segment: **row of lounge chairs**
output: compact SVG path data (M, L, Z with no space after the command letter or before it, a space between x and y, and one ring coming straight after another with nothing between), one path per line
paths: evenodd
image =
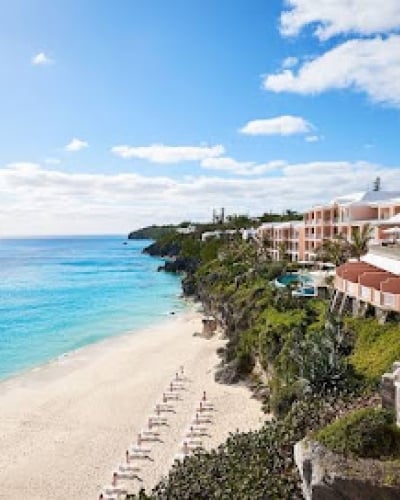
M168 425L168 419L176 410L176 403L182 399L182 393L186 388L184 383L189 382L184 373L184 368L182 365L169 384L167 389L162 396L162 400L155 405L153 414L148 418L146 427L140 431L135 442L128 447L125 454L125 462L121 464L113 471L111 484L103 487L99 495L99 500L120 500L126 498L128 491L127 482L135 481L141 481L140 473L143 463L155 461L151 455L151 445L157 442L161 442L162 429ZM213 422L213 414L214 406L207 398L205 390L200 401L196 406L194 416L185 432L177 455L175 455L174 460L182 460L196 449L202 448L204 437L209 435L207 426Z

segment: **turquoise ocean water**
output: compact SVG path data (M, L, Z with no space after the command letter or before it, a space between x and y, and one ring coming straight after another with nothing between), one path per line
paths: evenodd
M177 311L185 307L180 295L180 281L178 277L165 273L156 272L161 260L141 254L148 241L129 241L125 246L123 237L72 238L50 239L0 239L0 380L4 378L48 361L70 351L106 338L150 325L168 317L171 311Z

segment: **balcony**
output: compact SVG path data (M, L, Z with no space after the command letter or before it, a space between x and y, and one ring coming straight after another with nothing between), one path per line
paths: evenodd
M383 306L387 307L387 308L391 309L395 307L395 295L388 293L383 293Z
M361 298L366 301L371 301L371 290L370 288L365 286L361 286Z
M345 263L336 269L336 274L334 284L335 288L340 291L351 297L379 308L400 313L400 276L388 272L369 264L361 262Z

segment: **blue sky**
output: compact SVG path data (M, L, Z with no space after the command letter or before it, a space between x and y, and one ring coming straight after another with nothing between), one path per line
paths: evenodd
M400 188L398 150L400 91L396 82L400 76L400 8L396 0L388 0L379 9L373 0L337 0L333 9L328 0L249 1L241 0L147 0L93 1L16 0L3 3L0 19L0 56L4 73L0 81L0 235L123 232L150 222L173 222L189 218L206 219L214 206L226 206L228 211L255 214L270 210L301 209L348 191L368 189L376 175L381 175L384 188Z

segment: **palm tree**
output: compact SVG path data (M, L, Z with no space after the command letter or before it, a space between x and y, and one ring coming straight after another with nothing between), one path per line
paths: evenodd
M317 252L317 260L320 260L324 262L329 262L337 266L345 262L347 258L347 252L346 243L342 238L338 238L338 237L331 240L324 240L322 244L318 247Z
M368 252L368 244L372 237L372 226L368 223L361 228L353 228L351 241L348 243L350 256L359 260L360 260L361 256Z

